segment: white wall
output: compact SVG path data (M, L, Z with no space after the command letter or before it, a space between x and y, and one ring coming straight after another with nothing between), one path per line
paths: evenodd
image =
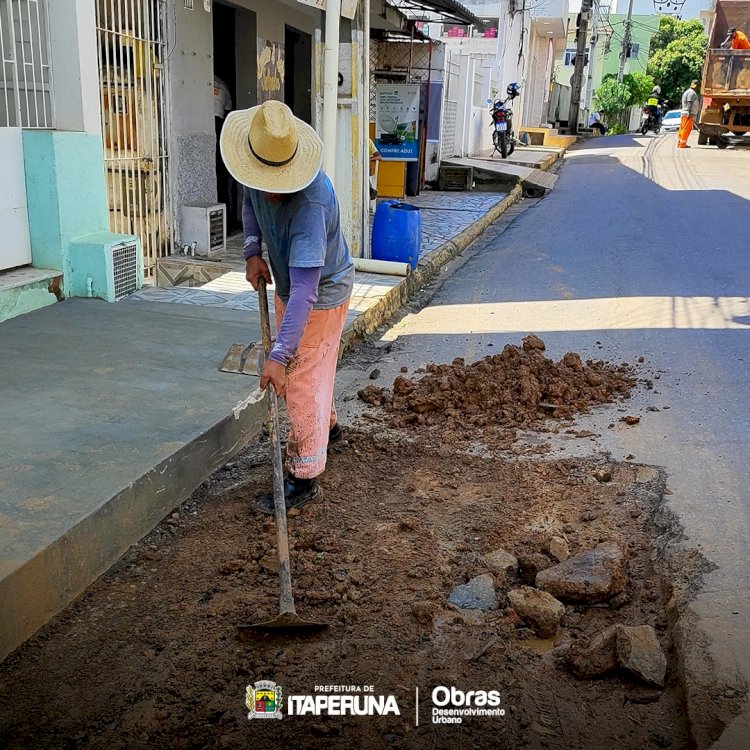
M48 5L50 36L50 61L52 69L52 87L56 129L92 133L101 133L99 73L98 67L95 5L89 0L55 0Z
M0 225L3 229L0 233L0 271L10 268L30 264L32 260L29 233L25 181L22 136L21 128L0 127L0 163L2 167L3 188L0 192Z
M485 108L481 108L474 106L472 109L472 116L468 149L468 156L477 156L488 150L492 150L492 132L490 126L489 106Z
M212 30L213 14L204 11L202 3L196 3L193 10L186 9L183 3L175 3L169 25L174 43L168 63L170 90L169 102L171 122L170 152L172 184L175 212L173 219L176 239L180 240L179 232L181 208L187 203L216 201L215 140L212 89L213 83Z
M531 127L539 127L546 124L545 108L551 72L550 65L550 57L552 56L551 41L541 36L533 36L530 46L530 68L528 80L526 84L527 91L526 108L524 114L523 125Z

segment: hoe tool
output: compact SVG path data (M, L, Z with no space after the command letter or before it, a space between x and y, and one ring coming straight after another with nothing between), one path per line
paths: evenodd
M245 630L284 630L293 631L316 630L328 627L328 623L315 622L302 619L296 611L292 590L284 483L279 424L277 395L271 383L267 386L269 417L268 422L273 470L273 488L277 537L277 549L279 564L280 600L279 612L277 616L265 622L241 624L239 628ZM260 278L258 288L263 349L263 353L267 357L271 349L271 337L268 305L265 281ZM240 368L227 371L247 374L243 364Z

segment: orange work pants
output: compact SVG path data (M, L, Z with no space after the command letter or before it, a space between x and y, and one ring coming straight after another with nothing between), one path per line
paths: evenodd
M323 310L312 310L297 351L287 368L286 403L291 426L288 434L286 467L295 477L303 479L316 477L325 470L329 429L336 424L336 412L333 399L335 376L341 335L346 322L349 300L336 308ZM276 296L275 300L276 328L280 327L286 305Z
M693 127L694 117L690 115L682 115L681 118L680 127L678 132L677 147L681 148L687 146L687 141L692 131Z

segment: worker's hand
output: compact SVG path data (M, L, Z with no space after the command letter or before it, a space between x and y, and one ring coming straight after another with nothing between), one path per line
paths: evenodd
M265 363L261 376L260 383L261 390L265 390L269 383L273 386L278 396L284 397L286 392L286 367L274 360L268 359Z
M246 260L246 279L253 287L257 292L258 286L258 280L263 277L268 284L272 283L270 271L266 262L261 256L252 256Z

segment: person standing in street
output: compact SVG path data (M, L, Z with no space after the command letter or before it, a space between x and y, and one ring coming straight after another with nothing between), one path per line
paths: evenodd
M698 84L698 80L693 80L689 88L683 93L682 100L681 119L677 142L677 148L690 148L687 142L692 131L695 118L698 114L699 108L699 97L697 92Z
M345 324L354 278L354 265L340 225L339 205L330 179L321 171L323 143L313 128L293 115L288 106L278 101L268 101L259 106L229 114L221 134L221 154L231 175L245 187L243 206L244 249L247 279L256 290L260 279L275 283L276 340L261 374L260 388L272 385L277 394L285 398L291 424L287 444L285 490L287 509L304 505L320 496L318 478L325 468L328 443L341 437L333 400L334 382L341 335ZM270 515L275 511L272 492L257 496L256 509ZM265 239L271 269L262 256L261 240Z

